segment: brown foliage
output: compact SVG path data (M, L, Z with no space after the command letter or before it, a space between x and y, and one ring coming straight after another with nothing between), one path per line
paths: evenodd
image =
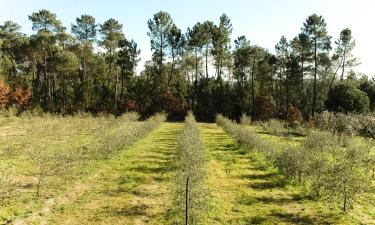
M160 96L159 101L161 108L167 112L172 114L183 115L185 114L184 109L183 103L170 92L168 90L167 92L163 92Z
M9 95L10 89L8 85L2 80L0 80L0 109L2 109L6 107L9 101Z
M126 107L128 111L139 111L139 107L136 101L132 100L128 100L126 103Z
M301 112L297 107L291 106L290 106L287 113L287 119L290 125L292 126L296 126L301 124L303 120L303 118Z
M17 87L11 92L10 97L11 102L17 106L18 108L23 109L27 108L30 105L31 101L31 92L27 90L20 87Z

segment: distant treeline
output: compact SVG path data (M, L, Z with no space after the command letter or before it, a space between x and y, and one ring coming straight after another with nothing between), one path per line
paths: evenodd
M0 28L0 108L16 107L19 111L37 107L49 112L67 114L79 111L120 114L127 111L137 111L144 116L163 111L168 113L171 118L184 118L188 110L192 110L199 120L213 120L215 115L219 113L232 118L238 118L243 114L251 115L254 119L287 118L289 109L298 110L306 120L316 113L327 109L333 111L361 113L374 110L375 96L375 81L356 74L352 69L359 63L352 53L355 43L350 29L344 29L340 34L338 40L333 41L327 32L326 24L323 18L315 14L309 16L303 24L300 32L293 40L288 40L283 36L275 47L275 54L264 48L253 44L244 36L236 37L233 47L231 42L232 24L227 15L223 14L216 23L212 21L199 22L185 31L180 30L167 12L159 11L148 22L152 58L145 64L142 72L137 75L135 69L139 61L140 52L135 41L127 39L122 24L111 18L101 24L97 24L94 17L87 15L79 16L68 32L54 13L47 10L41 10L28 16L35 34L29 36L22 33L19 25L11 21L6 21Z

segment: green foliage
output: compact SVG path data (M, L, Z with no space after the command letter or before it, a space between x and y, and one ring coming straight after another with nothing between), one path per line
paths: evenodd
M359 131L360 135L366 137L370 138L375 139L375 117L373 116L367 115L361 115L363 116L359 116L359 127L360 127Z
M307 195L311 195L317 200L322 199L339 204L344 212L349 211L357 200L371 189L372 184L371 179L374 175L372 142L361 140L345 135L339 137L328 131L314 131L309 133L304 141L299 145L285 147L287 148L277 149L271 144L265 141L252 131L245 131L244 127L235 123L220 115L218 115L216 119L218 125L223 127L225 131L235 138L243 147L249 150L255 149L261 149L260 154L265 156L268 161L273 163L280 173L290 180L297 181L303 188ZM325 127L324 122L327 117L320 120ZM330 113L325 113L326 117L330 116ZM372 175L368 173L372 169Z
M4 202L16 194L17 194L17 189L19 185L19 183L16 178L15 173L15 169L13 165L5 165L7 166L2 165L0 168L0 199L3 203Z
M251 118L251 116L249 116L243 113L241 116L240 120L240 124L243 125L250 125L252 121Z
M348 113L364 113L369 111L369 99L366 93L363 92L351 84L347 83L338 83L328 92L328 96L326 102L326 106L328 110L337 112Z
M233 26L231 20L226 14L222 14L217 21L201 21L185 31L180 29L168 12L162 11L155 13L147 23L152 53L151 59L147 59L142 72L136 76L140 52L138 45L134 40L127 39L120 21L110 18L98 25L93 15L82 15L76 19L69 34L55 13L42 9L29 15L34 34L30 35L22 34L20 25L11 21L5 21L0 27L0 76L12 90L18 88L19 97L24 95L28 106L37 107L52 113L73 114L79 111L87 111L95 114L103 112L118 115L128 111L138 111L143 119L157 112L165 112L170 114L168 119L182 120L188 110L192 110L199 120L213 121L217 113L237 119L244 113L251 115L252 119L265 121L276 117L288 121L294 127L303 119L308 120L316 112L324 110L324 101L329 110L360 113L368 111L367 95L370 103L370 110L374 110L374 81L363 78L358 82L352 68L357 65L356 59L351 53L355 45L355 41L349 28L342 30L339 38L335 43L335 51L330 54L331 38L327 31L327 25L323 17L315 14L309 16L303 25L301 33L291 40L283 36L275 47L275 55L265 48L252 44L245 35L235 39L233 49L230 43ZM340 71L342 82L354 84L340 89L341 83L334 85ZM0 108L4 105L3 95L0 89ZM290 104L297 110L290 112ZM100 46L102 50L98 51L93 46ZM24 110L26 106L22 105L17 107ZM213 73L208 68L215 68Z
M285 127L284 123L276 119L271 119L267 121L262 123L262 127L264 130L265 131L271 134L279 136L285 135L287 133L287 129Z
M328 199L333 202L336 202L341 205L344 212L351 210L358 196L371 190L371 177L368 175L366 166L363 160L368 153L368 149L360 144L352 140L351 139L349 145L344 148L340 149L339 153L334 156L334 162L330 163L326 172L323 178L323 188Z
M22 165L30 169L30 172L23 172L25 176L36 181L35 186L35 190L38 197L51 195L54 189L50 190L50 187L59 184L71 176L79 175L79 173L85 173L82 168L91 160L106 159L111 157L117 152L133 143L148 134L162 122L165 120L165 116L160 114L154 116L145 121L137 122L139 115L135 113L124 115L118 118L110 117L93 117L89 115L82 114L71 117L59 117L46 114L36 116L31 113L24 113L19 117L15 117L8 122L7 126L13 126L14 122L23 124L24 129L20 130L21 134L16 142L7 136L1 141L0 154L11 158L23 157L24 161ZM16 185L9 181L9 187L17 187L19 184L14 173L10 176L6 175L11 171L10 167L1 170L2 177L11 181L15 181ZM8 189L0 189L5 192Z
M314 118L316 125L319 129L328 131L332 132L341 136L342 134L349 135L353 135L358 134L362 136L370 138L374 138L374 117L371 115L356 115L352 114L334 113L325 111L319 114Z
M205 210L207 209L207 191L205 185L206 174L205 169L206 156L203 148L203 144L200 137L200 133L194 117L192 113L189 113L185 120L185 126L181 134L175 156L176 164L174 193L173 204L173 215L175 223L182 224L186 219L185 211L187 206L188 216L188 224L200 224L200 222L204 217ZM185 205L187 201L189 205Z

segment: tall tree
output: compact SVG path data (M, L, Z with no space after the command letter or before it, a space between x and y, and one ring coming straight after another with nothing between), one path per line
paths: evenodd
M285 37L286 36L282 36L280 40L275 47L276 50L279 67L280 68L279 75L281 82L284 78L285 92L285 109L286 111L289 107L290 101L290 96L289 77L290 77L289 72L287 67L290 63L290 47L289 43Z
M120 40L124 38L124 35L122 31L123 26L116 19L111 18L100 25L100 32L102 36L102 39L99 44L107 50L108 67L109 71L108 78L108 88L110 88L112 78L114 81L114 87L115 91L114 96L114 109L117 114L117 108L118 86L118 72L115 66L115 62L117 58L117 51L118 45Z
M148 24L149 32L146 34L150 37L151 49L153 53L154 60L158 66L159 74L161 80L165 80L164 79L163 63L166 57L166 52L169 46L168 37L171 31L173 25L173 21L169 13L162 11L157 12L159 13L154 14L153 18L148 20Z
M317 83L318 69L320 62L320 54L326 53L331 47L331 40L330 42L331 37L328 35L325 21L322 16L314 15L309 16L304 24L304 26L302 29L303 33L307 35L312 42L313 54L313 63L314 61L313 69L314 67L313 74L313 92L312 107L311 116L314 116L316 110L317 90Z
M308 65L311 59L311 49L312 51L311 45L312 47L311 42L308 36L304 33L300 33L299 35L292 40L290 44L292 49L291 53L295 59L298 63L299 67L299 80L299 87L297 87L299 95L299 106L303 111L305 116L306 115L311 113L307 111L307 98L306 100L307 95L305 92L305 86L304 84L305 74L309 69Z
M57 19L56 14L44 9L37 12L32 13L29 17L29 19L32 23L32 29L37 32L35 39L36 43L41 47L42 54L43 54L42 58L44 81L43 86L44 92L43 97L44 101L44 105L46 106L53 101L53 95L54 97L53 89L54 91L53 84L55 83L53 79L54 77L49 69L48 62L51 58L53 53L53 46L56 42L57 38L57 34L62 28L62 23ZM39 81L40 77L37 78Z
M216 74L218 79L221 79L223 71L223 70L226 66L228 68L231 62L230 41L230 36L232 32L232 26L230 18L225 14L224 14L220 17L220 21L219 26L215 26L215 29L213 29L213 45L212 54L215 62L214 64L216 68Z
M174 24L173 24L168 35L167 39L170 49L170 54L172 58L172 62L171 69L168 80L168 87L170 87L170 85L172 78L175 73L175 62L178 57L182 55L183 50L185 43L185 38L180 29Z
M17 64L19 63L22 53L22 48L27 42L27 38L25 34L21 33L21 27L16 23L12 21L5 21L3 25L0 25L0 43L1 41L0 50L0 55L2 67L4 71L3 71L6 76L8 82L13 83L15 78L14 76L17 72Z
M332 77L332 79L330 83L329 89L331 89L334 81L338 72L341 70L340 82L341 81L343 81L345 72L347 71L346 68L350 68L357 65L357 60L351 53L355 46L355 40L353 39L351 29L347 28L341 31L339 39L335 41L336 47L335 52L333 56L333 60L338 62L337 67Z
M251 66L250 58L251 52L251 48L250 41L247 40L245 36L240 36L234 41L235 43L235 48L233 53L234 55L234 68L235 66L234 75L235 77L239 82L240 85L242 88L247 80L249 69L250 64Z
M76 19L76 24L72 24L71 31L81 43L82 53L82 71L81 82L85 100L87 109L88 105L88 101L89 97L88 95L89 91L88 91L90 83L89 79L90 80L88 72L87 63L87 59L92 53L93 46L92 45L96 38L97 29L97 25L95 22L95 18L89 15L80 15L82 16Z
M125 39L121 40L120 39L119 46L120 49L118 55L118 59L117 61L121 69L120 76L121 74L121 84L120 97L122 100L125 96L125 101L127 101L129 96L127 92L130 86L131 78L134 76L136 67L140 59L139 60L140 51L137 46L137 44L133 40L129 41Z
M204 44L202 36L202 27L201 23L197 22L192 29L188 28L188 35L187 33L188 39L188 48L193 52L195 61L194 65L195 69L195 76L194 80L192 79L193 86L192 97L192 108L194 111L196 100L196 95L197 91L200 66L201 65L202 51Z
M209 57L211 53L212 45L212 39L214 27L215 27L212 21L205 21L202 25L202 31L203 33L201 37L204 44L205 66L206 74L206 78L210 77L209 76L208 67Z

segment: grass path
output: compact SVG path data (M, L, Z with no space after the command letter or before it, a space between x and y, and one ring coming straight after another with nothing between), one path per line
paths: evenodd
M63 196L47 202L48 208L44 208L33 220L33 224L81 224L164 224L165 218L170 202L170 177L172 172L170 170L170 158L175 148L183 124L179 123L163 123L159 127L146 137L121 152L103 165L94 179L89 179L84 183L78 183L67 193Z
M209 215L207 224L329 224L329 216L326 211L323 216L319 211L321 208L314 202L302 200L299 195L298 191L288 186L280 176L266 164L264 159L255 154L251 155L246 154L238 148L234 140L229 137L223 130L215 124L200 124L201 133L204 143L209 155L209 159L207 171L209 171L208 186L211 190L212 200L212 209Z

